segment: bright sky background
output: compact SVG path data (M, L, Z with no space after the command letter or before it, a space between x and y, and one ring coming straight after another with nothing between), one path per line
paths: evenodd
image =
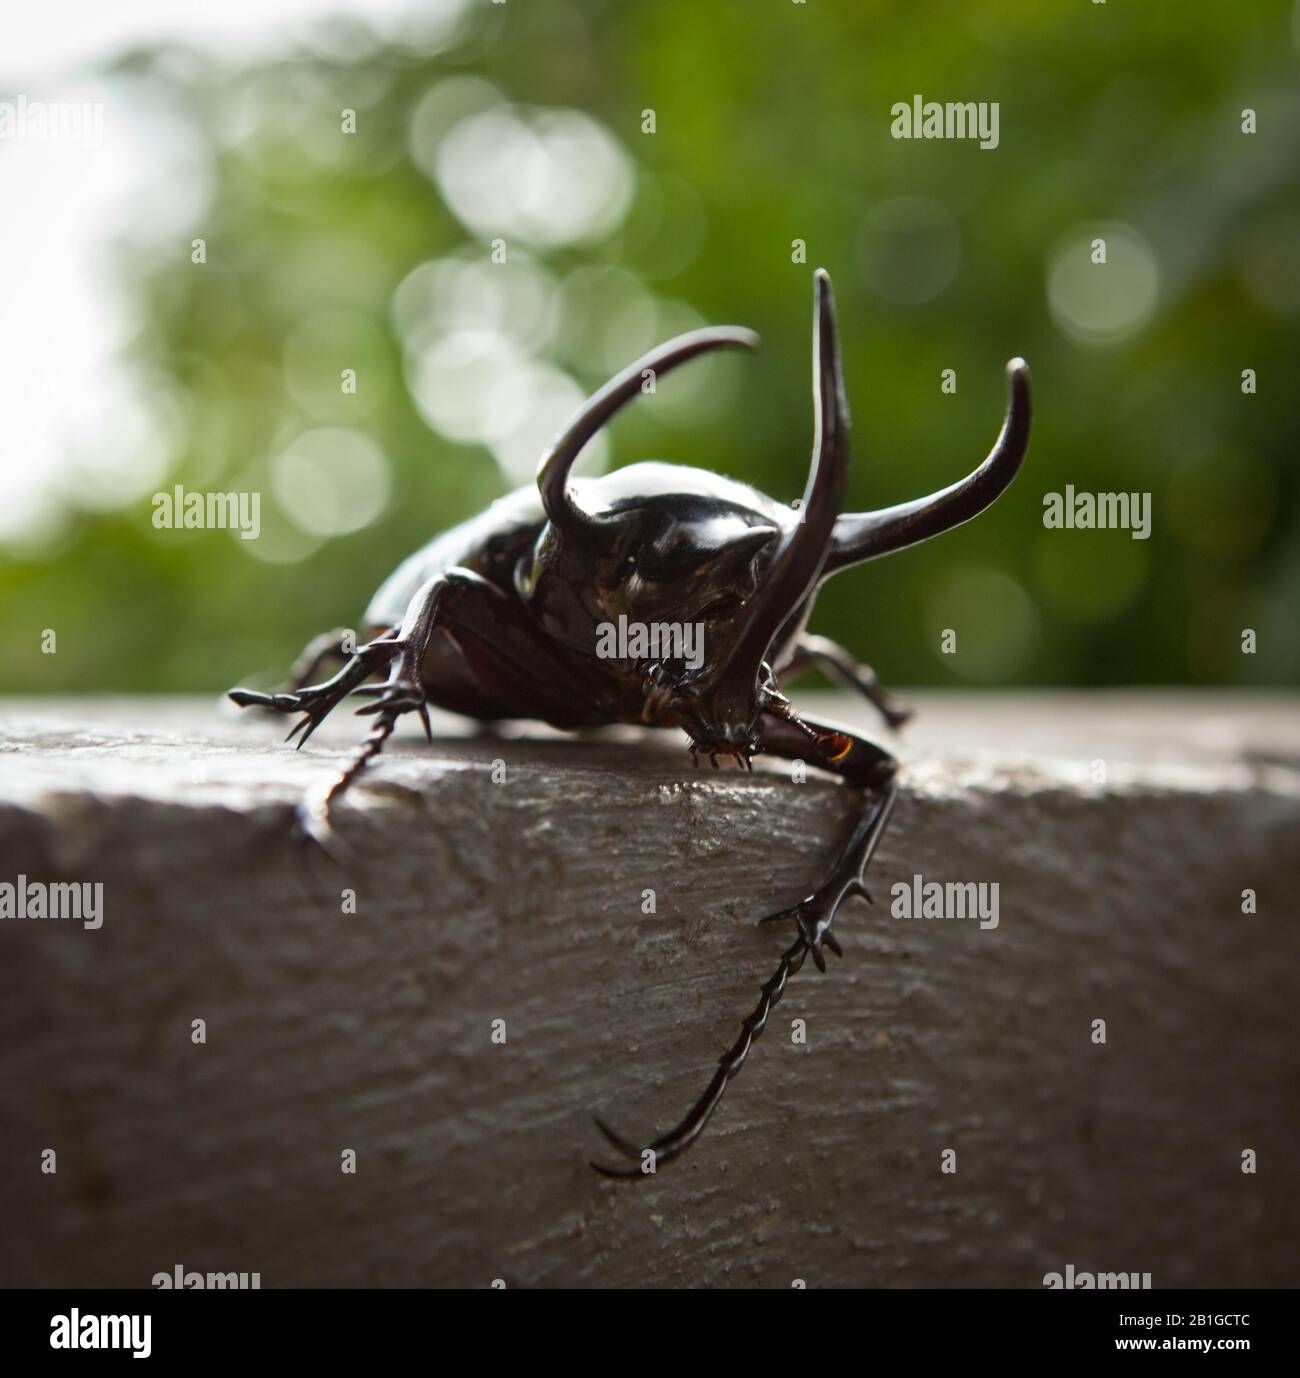
M0 86L29 90L38 82L65 77L69 71L110 58L130 45L146 41L199 40L238 60L272 50L306 30L323 15L342 13L362 15L379 28L387 29L413 8L413 0L40 0L36 3L8 0L0 11ZM443 8L435 1L424 8Z
M81 141L0 138L0 441L0 543L39 549L57 533L67 496L90 506L152 491L166 470L170 399L159 383L132 370L115 357L136 329L129 300L118 291L109 249L124 234L169 253L207 197L207 168L184 121L138 84L107 86L94 70L129 47L145 42L189 40L235 63L297 44L325 15L359 14L384 33L396 32L413 12L425 26L464 0L217 0L6 0L0 10L0 102L104 102L103 140L97 148Z

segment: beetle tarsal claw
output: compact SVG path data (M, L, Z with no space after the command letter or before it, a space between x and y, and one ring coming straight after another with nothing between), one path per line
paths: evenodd
M300 696L295 693L267 693L237 688L228 691L227 697L240 707L259 706L282 712L296 712L301 703Z
M421 687L409 681L395 680L381 685L364 687L353 692L359 696L374 697L376 701L358 708L355 713L359 716L383 714L396 716L409 711L420 711L426 720L426 732L428 728L425 696Z
M266 694L241 688L229 691L228 697L240 707L262 706L284 713L301 712L304 716L288 733L285 740L290 742L297 738L296 747L300 749L342 699L355 692L365 679L393 657L395 643L390 640L382 639L358 649L336 675L318 685L304 686L293 692Z
M598 1129L613 1147L623 1155L630 1158L638 1158L643 1154L641 1150L618 1134L604 1121L599 1116L593 1116L594 1121Z
M764 916L759 921L760 925L793 921L800 938L810 952L820 972L826 969L822 948L827 948L837 957L843 957L843 950L829 927L842 900L854 893L866 894L865 886L859 882L845 887L841 895L835 897L824 891L816 892L795 905L776 913Z
M596 1127L613 1148L619 1153L638 1165L627 1167L612 1167L590 1159L589 1166L600 1175L613 1179L632 1179L643 1175L644 1169L640 1165L644 1158L645 1150L639 1149L614 1131L609 1125L598 1116L592 1116Z
M589 1161L589 1165L597 1174L608 1179L621 1180L633 1179L641 1175L639 1169L629 1168L612 1168L593 1159Z
M301 733L301 738L296 744L296 749L300 749L312 734L322 719L306 713L303 718L291 728L284 739L285 743L293 742L294 738Z
M300 749L325 719L337 701L323 700L302 708L305 716L286 734L285 742L292 742L296 736L301 735L296 743L296 749Z

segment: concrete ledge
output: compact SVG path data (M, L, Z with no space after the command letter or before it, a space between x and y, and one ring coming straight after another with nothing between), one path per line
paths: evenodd
M291 804L358 734L343 714L298 754L278 747L283 723L242 721L196 701L7 702L0 710L0 880L103 882L103 927L59 919L0 919L0 1285L143 1285L171 1270L260 1272L262 1285L778 1285L1038 1286L1051 1271L1151 1272L1153 1286L1296 1286L1300 1218L1297 855L1300 838L1300 714L1292 696L1121 695L927 696L901 745L905 791L873 869L876 907L852 904L837 925L847 955L825 976L801 973L697 1149L650 1180L625 1188L595 1179L593 1110L633 1137L664 1129L689 1106L772 969L784 939L753 920L804 895L826 868L852 813L837 784L757 761L755 775L692 770L676 739L634 741L401 737L340 816L359 861L347 874L301 867L285 837ZM891 916L890 886L924 879L999 883L999 924ZM876 731L856 702L801 693L799 703ZM356 889L356 914L340 912L342 887ZM1242 890L1258 893L1258 913L1242 914Z

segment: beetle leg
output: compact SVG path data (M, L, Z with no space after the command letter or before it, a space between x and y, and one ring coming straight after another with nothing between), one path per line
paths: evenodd
M787 680L815 666L848 689L858 692L874 706L891 728L898 729L913 716L913 708L895 697L883 688L874 670L869 666L858 663L844 647L826 637L806 634L800 637L789 660L781 669L781 677Z
M347 766L327 784L313 789L300 801L296 816L297 829L300 834L318 843L326 852L337 860L339 849L334 837L330 819L331 807L362 772L369 761L379 754L405 708L388 707L379 715L373 728Z
M356 680L345 691L377 699L356 711L375 718L374 725L349 763L328 783L310 792L298 807L298 828L328 848L331 840L330 814L332 807L383 748L404 712L418 711L427 737L432 738L420 668L439 620L447 605L466 585L480 581L478 576L454 568L431 577L413 597L397 633L384 636L358 649L356 659L377 654L390 664L389 678L381 684L366 687Z
M686 1150L700 1136L730 1083L743 1067L754 1041L761 1035L790 978L800 970L810 952L821 971L825 969L824 947L843 955L830 927L842 903L853 894L867 896L864 874L885 829L896 795L894 758L870 741L838 729L799 719L787 710L764 713L761 750L795 760L812 755L814 765L839 775L865 793L865 807L825 883L798 904L762 921L794 920L798 934L762 990L758 1004L742 1024L740 1036L721 1058L710 1084L681 1122L668 1132L641 1148L622 1138L597 1118L597 1126L614 1148L634 1163L631 1167L615 1168L593 1162L592 1167L604 1176L637 1180Z
M392 658L394 652L391 641L381 638L359 648L333 677L319 684L304 686L290 692L269 694L240 688L229 690L228 697L240 707L255 706L268 708L285 713L301 712L304 716L291 730L286 740L299 736L297 746L301 746L342 699L355 690Z
M288 681L293 689L301 689L313 683L327 667L345 665L350 658L349 653L343 650L343 638L349 634L349 629L337 628L313 638L298 655L289 671Z
M857 894L872 902L865 883L865 871L887 823L896 793L896 760L866 738L787 714L765 713L761 749L795 760L811 755L813 765L839 775L866 793L867 805L840 854L827 880L815 891L795 905L759 920L762 924L793 920L820 971L825 971L824 945L838 956L842 955L829 929L844 900Z
M302 650L291 666L286 677L289 690L270 694L241 689L231 691L230 696L242 707L258 707L273 712L307 712L309 707L316 709L314 723L309 717L297 726L295 733L309 726L312 731L328 711L318 711L331 681L320 684L315 683L323 673L332 668L337 671L347 669L353 652L344 649L345 639L352 635L350 629L338 628L314 637ZM342 695L338 695L330 706L334 705Z
M358 656L380 653L390 666L388 679L375 685L353 684L348 691L360 697L373 697L376 701L357 710L359 714L375 718L373 727L350 762L325 786L311 792L299 808L299 827L324 844L330 835L329 815L332 807L383 748L403 713L418 712L427 738L432 739L422 670L435 633L451 631L457 624L456 610L470 594L485 598L495 607L501 593L480 575L457 566L432 576L413 597L400 626L392 633L374 640L358 650Z
M784 952L773 976L764 984L758 1005L743 1022L740 1036L719 1061L719 1066L705 1091L684 1119L674 1128L640 1149L617 1134L598 1117L595 1121L601 1132L614 1148L637 1165L626 1168L614 1168L592 1161L591 1166L601 1175L613 1178L636 1179L657 1169L658 1165L671 1160L686 1150L699 1137L723 1095L729 1082L740 1070L746 1060L753 1041L761 1035L772 1010L781 999L788 981L803 965L808 951L802 936Z

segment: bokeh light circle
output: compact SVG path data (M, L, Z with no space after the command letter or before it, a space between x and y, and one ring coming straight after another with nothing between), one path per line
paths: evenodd
M1138 334L1154 315L1159 294L1159 271L1154 251L1144 236L1133 227L1119 222L1104 222L1076 228L1058 244L1050 259L1047 274L1047 296L1052 318L1061 332L1076 343L1096 347L1117 345ZM1104 251L1105 262L1094 261Z
M383 513L390 491L389 463L374 441L359 431L321 427L301 434L271 461L272 486L279 505L295 526L307 534L325 537L349 533L363 528Z

